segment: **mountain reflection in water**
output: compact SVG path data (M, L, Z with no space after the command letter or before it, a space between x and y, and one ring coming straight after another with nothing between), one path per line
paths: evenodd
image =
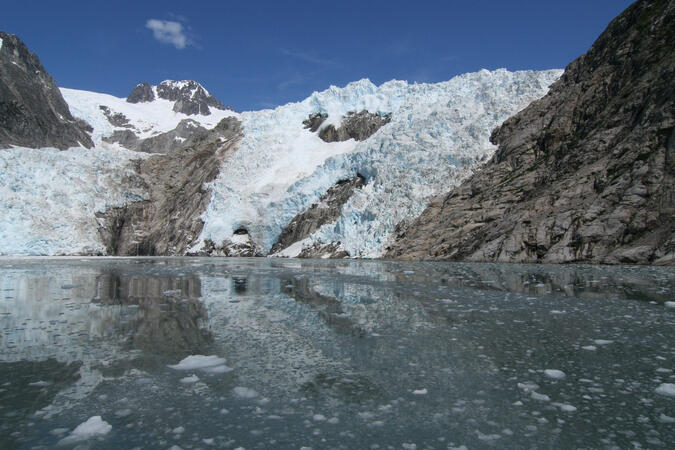
M569 266L213 258L3 258L0 267L0 448L54 446L91 416L99 416L113 427L108 434L79 442L90 448L172 447L261 448L368 448L373 446L401 448L496 447L663 447L673 440L673 399L659 393L675 382L673 371L674 311L665 304L675 297L675 274L672 268ZM205 355L185 361L217 362L218 366L178 365L189 355Z

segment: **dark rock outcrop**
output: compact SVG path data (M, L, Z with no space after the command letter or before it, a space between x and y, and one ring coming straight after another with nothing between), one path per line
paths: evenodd
M242 136L240 122L234 118L225 118L211 131L192 135L181 148L166 154L155 155L137 162L137 178L131 181L147 186L148 200L130 204L121 208L114 208L99 214L99 232L106 247L106 253L110 255L180 255L185 253L198 237L203 227L201 216L210 200L210 192L203 186L218 175L221 161L238 143Z
M91 126L80 120L74 118L54 81L44 68L36 55L30 52L23 42L15 35L0 32L0 107L0 148L6 148L13 145L32 148L51 147L62 149L78 146L93 147L93 143L89 134L92 130Z
M341 242L333 242L327 243L319 242L315 242L311 245L303 248L297 256L297 258L316 259L321 259L325 258L332 259L338 259L349 258L350 254L343 247Z
M511 118L493 132L492 141L500 147L489 163L451 192L437 197L419 218L400 232L386 256L391 258L448 260L675 264L675 31L675 2L667 0L642 0L635 3L613 21L586 54L571 63L547 95Z
M312 132L316 132L327 118L329 116L324 113L314 113L309 115L308 119L303 121L304 128Z
M130 128L134 128L129 122L127 118L124 114L111 111L109 107L103 105L99 105L99 109L103 112L107 119L110 124L116 127Z
M192 256L215 256L238 257L261 257L265 255L263 250L252 240L247 230L239 229L234 232L232 237L224 240L219 244L209 239L205 240L202 247L198 252L189 254Z
M168 80L161 83L157 86L157 97L175 102L173 110L188 115L197 115L195 114L207 115L211 114L209 107L224 110L229 109L207 92L200 84L195 81L172 81Z
M152 88L149 83L145 82L144 83L138 84L132 91L127 98L126 101L130 103L137 103L150 102L154 100L155 96Z
M340 126L337 128L331 124L321 128L321 126L328 117L326 113L317 113L311 114L303 123L304 127L312 132L319 131L319 137L326 142L339 142L354 139L358 141L366 140L382 127L391 121L391 114L370 113L367 109L360 112L348 112L342 119Z
M311 205L310 208L294 217L289 224L281 233L277 241L272 247L270 251L271 254L281 251L294 243L302 240L309 236L325 224L333 222L338 219L342 211L342 207L353 194L356 189L360 189L365 183L365 179L362 175L358 174L350 179L340 181L335 185L328 189L320 198L318 202Z
M111 143L118 143L127 149L149 153L171 153L184 147L187 140L192 139L204 138L211 132L192 119L185 119L180 121L176 128L167 132L145 139L138 139L137 134L130 130L115 130L112 135L103 138L103 141Z

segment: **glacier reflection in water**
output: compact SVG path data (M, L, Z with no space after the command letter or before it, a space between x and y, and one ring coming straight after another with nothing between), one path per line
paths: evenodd
M675 296L675 271L671 268L255 259L151 258L74 258L20 259L0 258L0 448L82 445L91 448L211 448L312 448L595 447L664 447L673 442L675 415L673 360L675 310L669 303ZM63 438L93 415L113 426L107 434L78 441ZM177 363L191 355L214 356L217 366L185 368Z

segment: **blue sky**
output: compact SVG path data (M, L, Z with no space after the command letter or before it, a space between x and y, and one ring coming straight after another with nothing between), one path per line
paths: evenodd
M394 78L417 82L440 82L462 73L503 67L512 70L562 68L588 49L610 21L632 2L627 0L562 0L486 1L482 0L350 1L196 1L22 1L5 1L0 14L0 30L18 35L38 57L59 86L103 92L125 98L138 82L157 83L165 79L196 79L224 103L239 111L264 108L304 99L314 91L368 77L377 85Z

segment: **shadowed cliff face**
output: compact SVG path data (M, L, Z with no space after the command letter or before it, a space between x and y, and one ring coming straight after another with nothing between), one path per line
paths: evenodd
M358 174L351 179L339 181L336 185L330 188L325 194L320 197L319 201L303 212L295 216L288 225L281 233L277 241L271 248L270 254L279 252L293 244L306 238L325 224L334 222L341 214L343 205L346 203L356 190L362 188L365 183L365 179L362 175Z
M675 33L672 25L675 20L675 2L663 0L637 1L612 22L587 53L571 63L547 95L511 118L493 132L491 140L500 147L490 162L456 189L434 199L422 215L408 227L401 230L386 256L392 258L491 261L509 261L675 264L675 183L675 104Z
M92 132L91 126L82 121L74 118L54 81L44 68L36 55L31 52L17 36L0 31L0 110L0 148L7 148L13 145L32 148L51 147L62 149L78 146L93 147L93 143L87 131Z
M173 255L184 254L201 232L203 223L200 217L210 200L210 192L203 186L218 175L221 161L238 143L242 135L239 121L233 118L225 118L212 130L193 134L180 148L172 150L170 154L154 155L138 162L136 179L131 181L147 187L149 194L149 200L133 203L121 208L114 208L98 215L100 225L99 232L106 246L107 255Z

